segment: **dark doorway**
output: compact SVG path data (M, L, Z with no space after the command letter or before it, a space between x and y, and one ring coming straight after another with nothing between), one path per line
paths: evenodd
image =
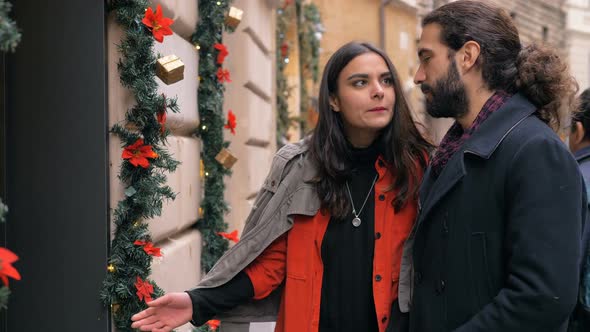
M9 209L8 220L2 236L5 245L21 257L15 265L22 275L22 280L10 282L12 293L8 309L3 318L0 330L11 332L35 331L100 332L110 331L109 312L100 304L99 293L105 273L109 239L108 190L107 105L105 39L105 2L98 0L69 0L55 1L15 0L12 15L22 32L22 40L14 54L6 55L2 65L2 96L0 114L0 138L1 192Z

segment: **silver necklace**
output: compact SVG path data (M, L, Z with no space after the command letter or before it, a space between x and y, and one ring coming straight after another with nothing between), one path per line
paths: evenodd
M370 195L378 177L378 173L375 177L371 186L359 211L357 214L352 197L350 189L348 183L348 181L346 181L346 185L350 200L353 210L352 212L355 217L352 221L352 225L355 227L359 227L362 221L361 220L359 216L364 208L367 201Z

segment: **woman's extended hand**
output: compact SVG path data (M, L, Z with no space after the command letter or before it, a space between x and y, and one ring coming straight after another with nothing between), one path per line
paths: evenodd
M134 322L131 327L141 331L168 332L179 326L183 325L191 320L193 311L191 299L186 292L168 293L167 294L153 301L147 303L148 308L132 316L131 319Z

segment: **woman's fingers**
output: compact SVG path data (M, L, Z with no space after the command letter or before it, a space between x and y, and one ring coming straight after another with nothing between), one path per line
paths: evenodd
M147 305L150 307L156 307L168 305L171 301L172 299L170 295L167 294L159 298L149 302L147 302Z
M139 327L147 326L154 323L159 322L159 317L155 315L151 315L143 319L132 324L132 327L136 328Z
M135 322L141 321L141 320L149 317L155 314L155 309L153 308L148 308L136 314L131 317L131 320Z
M160 329L164 327L166 325L160 321L157 321L151 324L141 326L140 331L155 331Z

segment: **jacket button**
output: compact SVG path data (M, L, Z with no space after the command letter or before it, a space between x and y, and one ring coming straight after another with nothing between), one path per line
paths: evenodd
M380 275L376 275L375 278L376 281L378 282L382 280L382 277Z
M377 239L380 239L381 237L381 233L379 232L378 231L375 235L376 240Z
M382 201L386 200L385 199L385 195L381 194L379 196L379 200Z
M417 285L421 284L422 278L422 274L420 272L416 272L415 277L415 284Z
M276 183L275 180L272 180L271 182L271 186L273 186L274 187Z
M385 323L387 320L387 316L384 316L381 320L382 323Z

